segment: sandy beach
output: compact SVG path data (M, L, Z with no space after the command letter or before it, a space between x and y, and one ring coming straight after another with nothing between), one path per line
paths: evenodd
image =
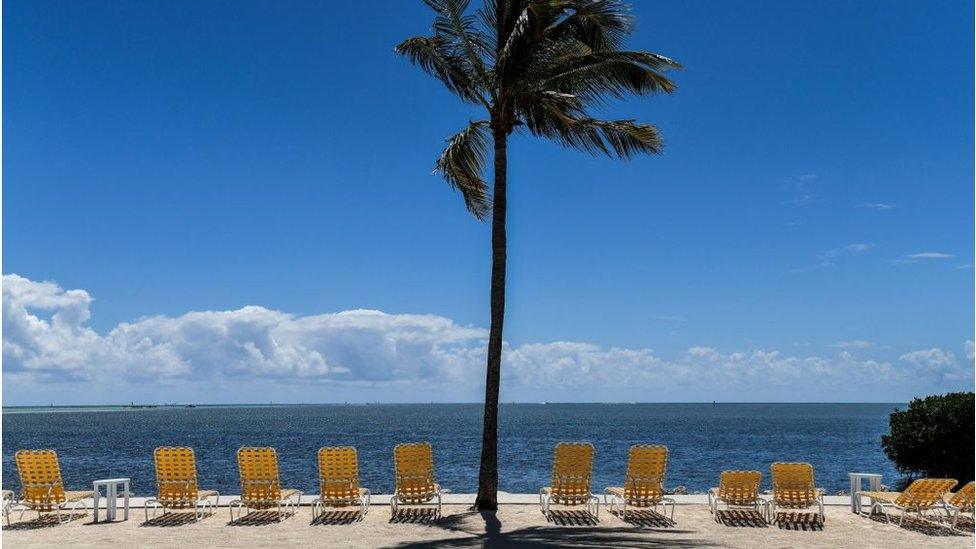
M743 513L724 514L722 523L716 523L704 505L680 505L672 522L657 513L643 512L628 516L627 522L601 509L599 522L591 522L580 511L559 511L552 522L547 522L537 506L520 504L502 505L496 515L483 515L463 505L445 505L442 518L436 519L427 511L412 508L397 521L390 521L389 507L375 504L363 521L356 521L351 513L338 512L327 515L327 519L311 523L310 509L304 506L297 514L279 522L267 514L253 513L238 524L230 524L226 507L196 523L190 514L172 514L145 524L142 509L134 509L129 521L93 524L91 514L62 525L37 523L32 512L3 531L3 544L12 548L44 548L67 544L76 548L127 547L269 547L325 545L332 547L637 547L868 547L900 548L905 547L960 548L973 546L972 522L965 522L962 532L951 533L945 529L914 522L905 527L853 514L843 506L828 506L826 525L821 529L800 516L785 525L765 525L758 517Z

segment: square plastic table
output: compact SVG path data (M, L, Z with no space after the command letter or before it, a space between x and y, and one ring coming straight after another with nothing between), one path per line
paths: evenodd
M851 501L851 512L861 514L861 498L859 494L862 490L864 480L868 480L869 484L869 491L879 491L881 487L882 474L860 473L853 472L849 473Z
M106 493L106 521L112 522L116 519L118 489L122 485L122 494L124 498L124 521L128 520L129 516L130 478L114 478L112 479L102 479L93 481L94 501L94 522L99 522L99 504L101 488L104 488Z

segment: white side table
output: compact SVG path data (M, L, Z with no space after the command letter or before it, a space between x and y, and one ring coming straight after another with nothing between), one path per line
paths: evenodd
M861 498L859 494L862 490L864 480L869 480L869 491L880 491L882 475L869 473L857 473L853 472L849 473L851 501L851 512L861 514Z
M104 487L106 494L106 521L112 522L116 519L118 489L121 484L122 488L122 494L124 498L124 516L123 520L128 520L129 516L130 478L98 479L93 482L94 500L94 522L98 523L99 509L100 489Z

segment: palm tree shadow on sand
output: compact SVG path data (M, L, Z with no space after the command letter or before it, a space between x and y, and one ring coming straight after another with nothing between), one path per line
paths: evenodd
M402 549L424 548L509 547L537 548L574 547L590 548L616 546L654 549L667 547L680 548L694 548L717 547L712 543L697 539L649 538L646 530L635 530L632 526L622 527L601 527L595 524L580 526L562 526L555 524L528 527L509 531L502 531L502 524L494 512L469 511L448 516L430 523L434 527L442 528L449 531L467 533L469 537L457 538L432 539L421 542L406 542L391 546ZM483 521L484 531L473 527ZM667 530L671 533L689 533L685 531Z

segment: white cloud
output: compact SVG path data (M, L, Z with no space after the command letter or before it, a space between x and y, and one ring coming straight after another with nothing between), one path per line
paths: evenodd
M831 344L830 347L839 348L869 348L874 346L873 342L862 340L850 340L848 341L842 341Z
M954 353L935 347L929 349L913 351L902 355L898 358L914 367L916 375L930 377L938 376L951 381L966 379L972 375L971 367L961 367L957 362ZM971 342L967 341L963 348L968 356L971 352Z
M91 375L90 361L94 349L100 346L102 339L92 330L82 325L89 319L89 309L92 299L87 292L80 290L65 291L52 282L34 282L14 274L4 276L2 288L3 339L2 350L5 373L29 372L39 379L59 379L72 380L89 379Z
M941 252L922 252L914 254L905 255L900 258L893 261L896 264L912 264L920 262L918 261L938 260L955 258L955 255Z
M896 208L893 204L884 203L866 202L859 205L859 207L864 208L880 210L888 210Z
M938 347L925 350L919 350L904 354L899 358L904 361L923 367L931 368L935 369L955 364L955 356L950 352L944 351Z
M682 323L688 321L685 317L677 315L658 315L653 318L660 321L669 322L673 322Z
M810 173L797 176L791 180L788 180L787 184L793 196L783 203L796 206L805 206L815 201L817 197L812 185L817 178L817 174Z
M857 256L873 248L875 244L867 243L851 243L839 248L828 250L819 254L818 258L820 262L818 266L823 267L833 266L839 258L844 257Z
M923 252L904 256L902 256L906 259L943 259L954 258L955 255L946 253L938 252Z
M370 310L299 316L254 306L228 311L190 312L176 317L154 316L120 324L102 336L87 326L92 298L83 290L66 291L51 282L35 282L14 274L3 276L3 362L5 387L15 388L12 394L32 394L29 388L68 381L58 402L83 392L79 387L107 387L116 395L166 388L197 387L199 398L211 401L254 401L280 386L284 399L336 400L345 388L362 388L368 398L399 401L438 400L446 395L469 400L479 399L484 370L486 329L459 325L450 319L436 315L391 314ZM648 348L609 348L591 343L558 341L505 346L502 383L509 396L523 399L608 400L782 399L833 400L857 398L859 383L869 383L881 394L911 395L930 385L941 391L948 381L972 381L972 370L958 365L952 353L936 348L904 354L898 363L854 357L845 351L833 356L789 356L768 348L728 353L709 347L692 347L672 358L664 358ZM246 395L235 391L246 384L253 392ZM967 356L972 357L972 342L967 342Z
M5 374L29 374L44 381L72 381L115 376L132 381L215 380L252 377L291 380L382 380L431 377L440 373L439 369L451 362L450 352L458 345L469 345L487 335L482 329L459 326L449 319L431 315L389 315L378 311L360 310L300 317L251 305L234 311L191 312L177 317L156 316L120 324L103 337L83 325L89 317L90 296L82 290L66 291L49 282L37 283L16 275L3 276L3 358ZM37 316L38 312L54 312L49 320Z

